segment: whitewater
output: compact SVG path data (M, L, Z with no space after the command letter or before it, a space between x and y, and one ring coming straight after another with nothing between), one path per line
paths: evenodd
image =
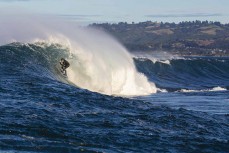
M229 57L180 57L168 54L163 54L159 52L147 53L130 53L119 41L100 29L95 29L87 27L80 27L73 23L53 18L52 20L43 17L26 15L15 19L10 19L6 17L1 17L0 28L0 66L1 70L0 77L0 152L10 153L15 152L25 153L66 152L170 152L219 152L226 153L229 148ZM68 78L63 77L57 69L59 61L62 57L67 59L71 66L67 70Z

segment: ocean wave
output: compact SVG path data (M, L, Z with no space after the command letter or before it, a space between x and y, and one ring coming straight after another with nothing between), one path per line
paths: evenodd
M147 78L143 74L136 71L135 66L132 59L128 55L125 51L123 51L121 46L117 45L116 49L120 51L106 53L95 49L91 52L89 48L85 47L78 49L81 51L76 51L71 48L67 46L56 43L57 41L53 43L42 41L31 44L27 43L14 43L2 46L0 48L4 62L3 63L7 63L13 67L18 67L19 69L26 66L27 70L26 73L30 73L39 77L44 76L64 82L75 86L104 94L111 95L132 95L130 96L139 95L145 95L157 92L156 91L156 88L153 82L148 82ZM59 71L57 71L56 66L59 62L62 57L67 59L70 63L70 67L67 71L68 75L68 79L67 79L60 75Z
M203 57L195 58L184 58L178 59L158 60L153 62L151 59L143 58L145 59L139 58L135 58L135 63L138 70L143 73L148 77L150 81L152 81L156 84L157 88L165 89L169 91L175 91L183 89L193 90L198 90L216 87L219 86L225 88L229 88L229 81L228 77L229 71L229 58L225 57L223 58Z

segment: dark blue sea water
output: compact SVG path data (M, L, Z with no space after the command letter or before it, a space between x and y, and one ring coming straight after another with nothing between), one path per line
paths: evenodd
M0 66L1 70L0 77L0 152L44 153L49 152L57 153L94 152L157 152L188 153L194 152L199 153L204 152L211 153L216 152L225 153L229 152L229 58L220 58L198 57L192 58L188 57L163 61L153 61L147 58L134 58L135 65L138 71L144 74L150 81L155 83L158 89L157 93L146 96L131 97L111 96L101 94L77 87L66 81L60 80L61 76L55 70L55 65L61 57L65 56L63 49L58 45L43 47L33 44L14 43L0 46Z

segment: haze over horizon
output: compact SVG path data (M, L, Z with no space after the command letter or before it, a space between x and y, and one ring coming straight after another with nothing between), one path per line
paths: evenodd
M144 2L137 0L114 0L116 1L108 0L47 0L0 0L0 13L3 15L10 15L6 12L13 12L16 14L20 13L21 11L26 12L45 15L54 15L66 19L76 21L80 23L87 24L97 22L107 22L111 23L124 22L142 22L146 21L169 22L173 22L177 23L183 21L193 21L197 20L206 21L204 20L213 21L218 21L222 23L228 23L229 9L228 11L229 1L227 0L195 0L191 1L175 0L163 0L159 1L153 0L144 0Z

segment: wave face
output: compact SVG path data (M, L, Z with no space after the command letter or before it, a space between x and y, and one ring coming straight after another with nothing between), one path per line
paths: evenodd
M221 89L229 89L229 58L225 57L226 58L221 58L197 57L193 58L189 57L189 58L176 59L164 60L153 60L146 58L135 58L135 62L138 70L146 75L151 81L155 82L156 86L160 88L165 89L172 92L174 91L189 90L193 90L198 91L210 89L221 90L215 87L221 87Z

